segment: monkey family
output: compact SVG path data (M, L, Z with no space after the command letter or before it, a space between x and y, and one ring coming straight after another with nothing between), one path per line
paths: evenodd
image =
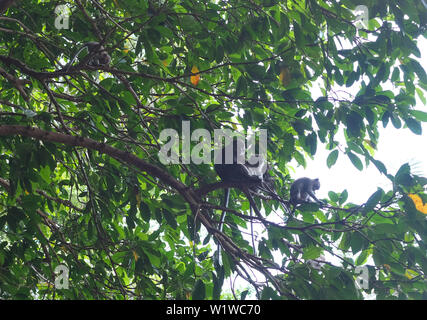
M253 200L252 193L260 191L266 194L279 202L282 207L284 214L288 215L285 221L293 214L297 205L313 200L320 204L324 204L314 194L320 187L319 179L299 178L292 183L290 190L290 200L288 201L282 199L274 189L274 183L272 178L268 172L268 166L265 160L261 157L257 156L258 162L252 163L254 161L241 161L244 157L244 148L243 143L239 145L237 140L233 139L232 148L232 156L231 163L226 163L226 154L227 146L223 148L215 161L214 169L223 182L236 182L242 185L238 188L244 192L250 204L250 213L252 216L252 208L259 218L261 214ZM224 194L223 208L228 208L230 193L230 188L226 188ZM225 211L223 211L219 220L218 229L221 233L223 228L225 219ZM218 263L221 264L220 254L221 248L218 244ZM255 254L255 246L252 232L252 245ZM289 209L290 205L293 205L293 210Z
M227 146L222 149L220 154L216 160L214 167L216 172L223 182L234 182L241 183L240 189L244 192L250 203L250 211L252 216L252 208L259 217L262 217L252 197L252 193L260 191L274 199L279 201L284 213L288 215L287 220L293 213L297 205L308 202L312 200L320 204L324 204L315 195L315 191L320 188L320 179L300 178L294 181L290 188L290 200L288 201L282 199L274 189L274 185L272 177L268 173L268 166L264 158L257 156L258 162L254 164L250 161L237 161L244 158L244 146L238 144L237 140L233 139L232 148L232 156L231 163L226 163L226 154ZM227 208L229 203L230 189L226 187L224 195L223 207ZM226 212L222 211L218 226L218 230L222 233ZM218 260L219 258L220 246L218 246ZM293 211L288 207L293 205ZM250 187L246 185L250 183Z
M258 157L258 162L254 165L247 161L243 163L238 163L239 156L244 158L244 148L237 143L237 140L233 139L232 148L232 159L231 163L225 163L225 153L228 147L224 147L220 155L221 158L216 160L214 167L221 180L227 182L242 182L242 189L245 189L244 182L255 184L248 189L252 192L246 192L250 203L254 202L250 193L259 190L269 195L274 199L278 200L283 204L290 204L294 207L299 204L309 202L312 200L320 204L324 204L315 195L315 191L320 188L320 183L319 179L312 179L305 177L295 180L290 187L290 201L282 200L273 189L272 184L272 179L268 173L268 167L265 159ZM225 190L224 207L228 207L229 197L229 188ZM223 212L220 221L220 231L222 231L222 225L224 221L225 212ZM287 207L284 211L289 214L291 211ZM254 208L257 213L258 209Z

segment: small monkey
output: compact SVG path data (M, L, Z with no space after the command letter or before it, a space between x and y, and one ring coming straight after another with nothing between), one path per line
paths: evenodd
M304 177L296 180L292 183L290 190L290 203L295 206L295 205L307 202L310 202L310 198L320 204L324 203L317 198L314 193L320 188L320 182L318 178L314 179Z
M70 62L67 67L67 72L76 59L79 54L86 48L88 49L88 54L90 55L90 59L88 60L87 65L97 67L109 65L111 61L111 57L105 49L103 45L102 45L98 42L87 42L79 49Z

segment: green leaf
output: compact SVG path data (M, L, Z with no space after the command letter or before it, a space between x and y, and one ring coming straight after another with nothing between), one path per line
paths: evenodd
M317 147L317 137L315 133L311 133L313 134L308 135L305 140L306 144L308 147L311 155L313 155L316 153Z
M162 213L166 221L173 229L177 229L178 226L176 220L175 216L168 210L163 208Z
M249 290L245 290L241 293L240 298L240 300L245 300L246 297L249 292Z
M411 60L411 64L412 68L417 75L420 80L421 81L425 84L427 84L427 77L426 73L424 69L420 64L419 62L415 60Z
M396 129L400 129L402 125L400 120L399 117L396 116L392 114L391 117L391 121L393 125Z
M364 128L363 119L359 113L353 111L349 114L348 114L346 118L347 130L350 136L357 137L359 137L363 128Z
M384 193L384 192L382 189L378 188L378 190L370 196L363 209L363 211L365 214L375 208L375 207L380 201Z
M419 110L410 110L410 113L414 116L416 120L424 122L427 122L427 113Z
M369 250L366 250L362 251L355 261L358 266L362 265L366 263L368 258L370 254L370 252Z
M151 213L149 208L147 204L143 201L141 201L140 204L139 210L142 218L147 222L149 221L151 217Z
M350 152L348 152L347 155L353 164L358 170L362 171L363 169L363 165L360 159L354 154Z
M391 81L393 82L397 82L400 78L400 71L398 67L395 67L392 74Z
M377 224L375 227L374 232L378 234L392 234L396 233L397 229L397 226L393 224L388 223L384 223L382 224Z
M265 286L261 294L261 300L271 300L269 299L275 300L279 299L279 297L277 293L271 287Z
M333 151L328 155L327 160L327 164L328 168L330 168L336 163L338 156L339 155L338 150L335 150Z
M45 182L50 183L50 175L51 171L49 166L47 165L43 167L39 170L40 175Z
M334 191L330 191L329 190L328 195L331 201L337 203L339 201L339 197L338 197L337 193L333 192Z
M412 118L408 118L404 120L409 129L414 133L418 135L421 135L422 133L422 128L420 122Z
M391 116L391 113L388 111L386 111L383 115L382 120L383 126L385 129Z
M410 173L410 165L407 163L404 164L400 167L396 173L396 179L399 179L400 176L405 175Z
M206 290L205 285L203 281L199 279L200 280L197 280L192 293L192 300L204 300L206 296Z
M339 204L342 204L346 202L348 198L348 192L349 191L345 190L340 194L339 200Z
M303 250L303 259L308 260L310 260L318 258L321 254L323 250L324 249L320 247L310 246Z
M362 248L364 243L364 239L359 233L355 232L354 231L351 235L350 246L353 254L357 254Z
M409 164L405 163L405 164L401 166L396 174L395 179L396 183L408 187L412 185L413 179L411 176L410 172L410 168Z
M373 159L371 159L371 160L380 172L386 175L387 175L387 170L385 166L381 161Z
M339 249L344 250L342 251L346 251L348 250L350 246L350 242L351 238L350 233L346 233L344 234L343 235L341 241L339 245Z

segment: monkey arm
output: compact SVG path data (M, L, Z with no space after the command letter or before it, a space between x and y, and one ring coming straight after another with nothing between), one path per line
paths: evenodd
M313 192L309 190L307 193L314 201L320 204L323 204L323 201L319 200L315 195L314 192Z

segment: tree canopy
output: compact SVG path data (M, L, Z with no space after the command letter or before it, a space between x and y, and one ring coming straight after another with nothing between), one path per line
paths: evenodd
M260 299L363 299L365 293L380 299L427 299L427 197L423 191L427 179L414 174L406 163L396 173L387 170L387 165L374 158L381 127L409 128L415 135L422 135L421 122L427 121L427 113L415 108L417 99L426 105L427 76L419 61L421 54L417 39L426 36L427 10L423 1L401 0L286 0L216 1L180 0L135 0L51 1L21 0L4 9L0 21L0 299L209 299L254 297ZM278 200L260 195L254 198L263 216L252 216L246 195L233 187L223 232L218 231L224 188L231 187L217 178L212 164L179 163L166 165L159 160L162 129L175 129L182 138L182 122L188 121L192 130L226 128L248 134L264 128L268 133L267 153L275 188L282 198L289 199L291 160L303 166L321 147L330 151L325 167L332 167L339 157L348 157L362 175L367 165L373 165L393 183L390 190L379 189L363 203L350 203L348 192L330 193L325 207L312 203L300 205L288 222ZM87 51L82 51L71 65L72 56L89 40L101 43L113 59L108 66L89 66ZM65 266L68 286L58 286L58 266ZM223 285L230 278L243 280L243 289ZM251 241L252 222L261 232ZM222 264L216 257L220 243ZM323 258L327 253L334 261Z

